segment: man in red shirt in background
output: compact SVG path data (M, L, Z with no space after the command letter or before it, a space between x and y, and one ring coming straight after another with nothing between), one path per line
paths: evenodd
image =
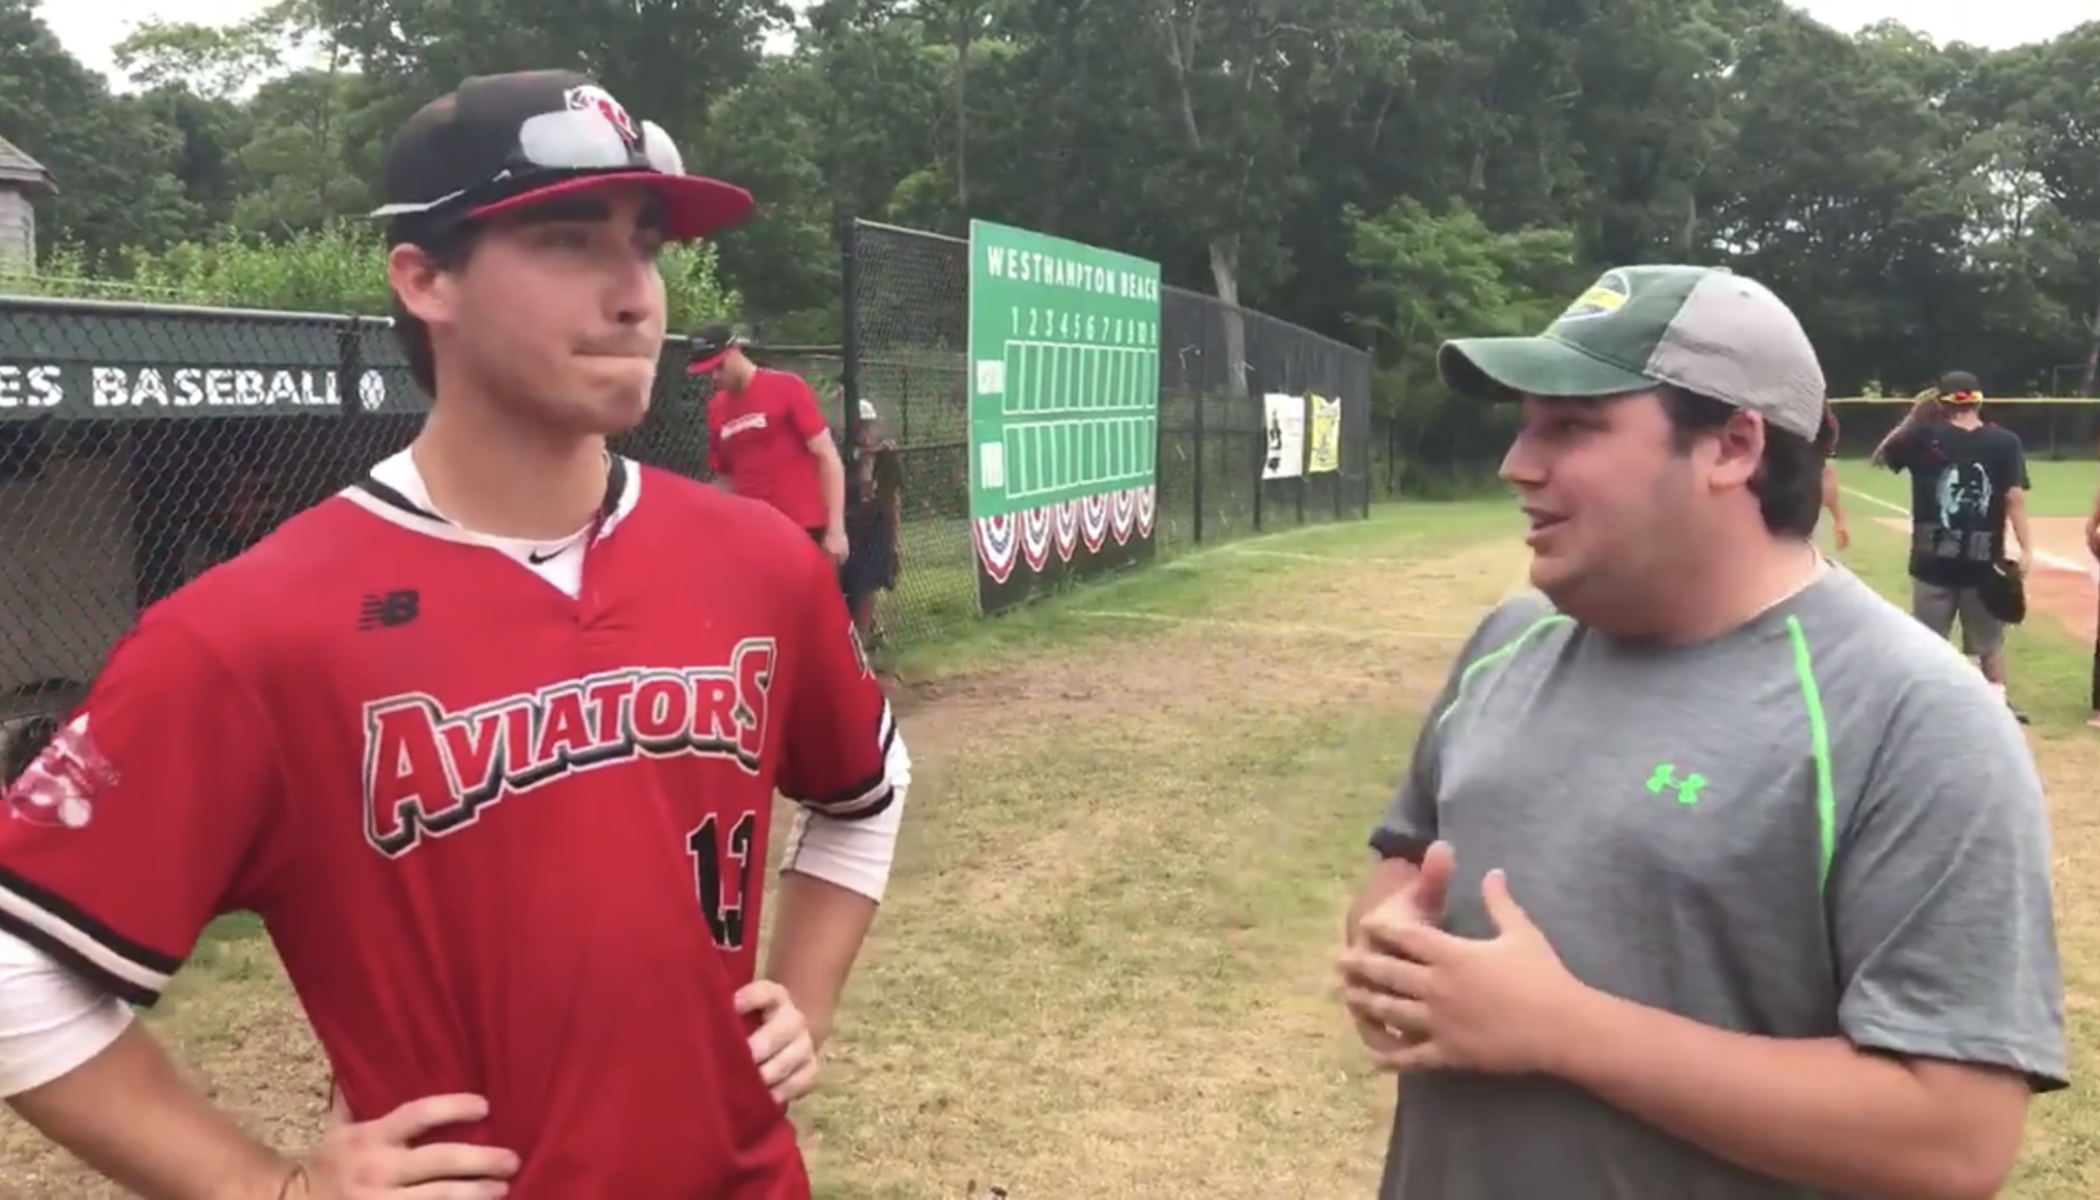
M715 387L708 406L710 468L735 494L770 504L803 528L839 564L844 564L850 548L845 530L845 473L842 459L809 384L795 373L759 367L743 352L745 343L727 323L708 324L694 338L688 374L707 377Z
M474 78L417 113L391 145L384 168L396 337L431 410L412 446L143 613L65 726L7 788L0 809L0 1092L24 1119L132 1194L171 1200L335 1200L376 1196L809 1200L810 1186L784 1105L810 1087L821 1042L886 885L910 764L823 554L775 510L608 453L606 441L645 417L666 329L660 248L734 223L752 206L743 189L687 174L670 138L578 74L541 71ZM255 1141L187 1082L125 1004L152 1005L217 914L259 913L337 1078L342 1119L298 1164ZM775 790L799 805L775 896L764 887ZM776 911L762 975L757 946L765 901Z

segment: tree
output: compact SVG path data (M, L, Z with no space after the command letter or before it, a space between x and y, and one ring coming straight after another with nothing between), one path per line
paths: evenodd
M65 51L38 15L38 0L0 0L0 134L43 164L59 182L61 197L44 223L45 239L80 244L98 262L120 246L158 246L201 230L205 221L201 206L188 195L175 170L186 139L144 102L114 97L103 79L85 69Z
M821 343L838 337L837 218L846 213L959 235L978 216L1156 259L1168 281L1376 347L1385 402L1410 411L1435 408L1427 347L1450 332L1527 327L1554 293L1608 263L1670 259L1723 264L1761 278L1792 303L1815 338L1834 388L1921 383L1956 360L1992 379L2100 390L2100 51L2100 23L2013 51L1937 45L1894 22L1843 34L1775 0L822 0L795 11L775 0L378 0L288 0L232 26L147 24L119 50L136 93L117 97L51 40L33 0L0 0L0 131L54 169L63 191L44 220L84 270L138 272L173 245L301 244L371 210L386 143L409 113L473 73L567 65L597 76L635 112L672 130L692 167L750 187L760 215L719 240L721 278L744 298L743 316L776 339ZM1221 358L1244 358L1241 309L1219 308Z

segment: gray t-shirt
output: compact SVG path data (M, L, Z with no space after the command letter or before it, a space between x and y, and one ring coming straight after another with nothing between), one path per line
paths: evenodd
M1589 986L1722 1029L1782 1038L1834 1037L1897 1054L1989 1064L2025 1073L2041 1091L2064 1085L2067 1067L2061 982L2051 904L2049 836L2039 777L2015 720L1964 658L1842 568L1834 566L1801 594L1708 643L1677 647L1629 644L1578 626L1534 593L1504 601L1476 630L1424 724L1408 776L1371 841L1383 854L1416 858L1431 839L1450 841L1458 862L1443 925L1462 936L1489 936L1479 883L1496 866L1572 972ZM1409 1077L1388 1153L1381 1200L1821 1200L1828 1193L1743 1171L1558 1079L1433 1072Z

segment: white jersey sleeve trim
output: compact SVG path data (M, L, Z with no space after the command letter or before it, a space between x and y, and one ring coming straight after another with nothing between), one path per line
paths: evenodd
M182 963L119 936L77 907L0 867L0 932L27 942L98 985L103 992L140 1006L153 1006Z
M848 820L809 808L798 809L788 838L781 869L823 880L879 903L883 898L893 864L912 767L908 748L885 716L888 738L884 774L888 801L870 815Z
M10 1098L62 1077L104 1053L135 1020L131 1008L32 945L8 933L0 932L0 1097Z
M822 797L788 796L803 807L842 821L871 820L901 799L902 789L909 784L910 760L889 704L885 700L878 718L876 739L883 752L883 765L872 777L851 785L837 793Z

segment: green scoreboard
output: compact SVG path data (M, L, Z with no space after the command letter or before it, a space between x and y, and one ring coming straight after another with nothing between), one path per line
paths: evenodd
M1096 247L984 221L972 221L970 236L968 363L970 512L982 611L995 612L1056 588L1066 579L1143 562L1153 553L1160 383L1160 270L1158 264Z
M969 243L970 475L972 520L1020 514L1097 496L1153 488L1158 444L1160 271L1156 263L1046 235L973 220Z

